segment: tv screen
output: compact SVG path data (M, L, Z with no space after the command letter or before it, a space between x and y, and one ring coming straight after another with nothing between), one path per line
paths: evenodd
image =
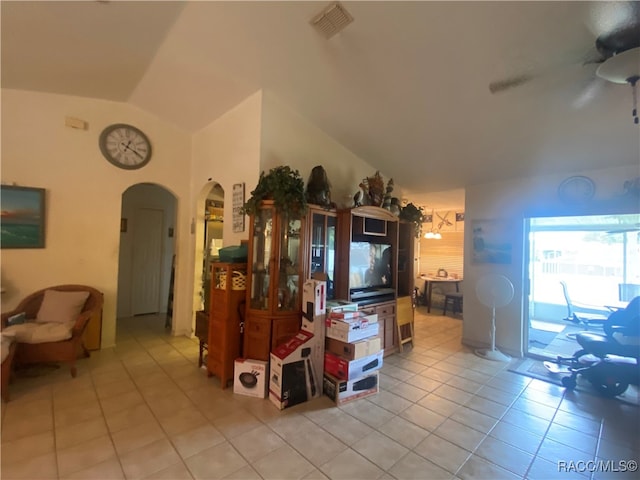
M387 287L391 285L391 245L382 243L364 242L353 242L350 244L349 285L350 290L374 287Z

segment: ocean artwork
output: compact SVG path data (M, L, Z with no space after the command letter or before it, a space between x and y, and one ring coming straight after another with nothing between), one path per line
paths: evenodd
M0 248L44 248L45 242L44 234L45 210L45 190L40 188L33 188L2 185L0 189L0 203L1 207L0 220Z
M510 223L498 220L475 220L472 222L473 234L473 253L472 262L478 264L510 264L512 260L513 240L513 227Z

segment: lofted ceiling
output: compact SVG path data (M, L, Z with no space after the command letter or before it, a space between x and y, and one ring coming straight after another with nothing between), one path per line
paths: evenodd
M631 120L632 96L630 86L610 84L594 76L598 64L583 62L593 56L596 37L622 24L640 25L638 2L342 2L355 21L328 40L311 27L310 20L330 2L94 1L1 2L1 81L3 87L92 97L130 103L190 132L198 131L261 88L269 91L371 165L393 177L413 202L432 208L462 207L464 186L517 177L640 164L639 129ZM488 85L503 81L514 87L492 94Z

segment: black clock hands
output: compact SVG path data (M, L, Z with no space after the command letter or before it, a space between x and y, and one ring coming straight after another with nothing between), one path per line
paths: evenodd
M126 144L123 142L121 142L121 145L123 145L125 149L129 150L138 156L138 157L143 158L141 154L134 149L130 147L131 141L130 141Z

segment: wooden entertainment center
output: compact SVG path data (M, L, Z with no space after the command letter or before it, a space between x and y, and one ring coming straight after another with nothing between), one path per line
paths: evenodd
M359 309L366 314L377 314L382 347L386 355L393 353L397 350L396 305L398 278L398 253L399 219L389 211L378 207L364 206L338 211L338 236L336 290L337 298L343 299L359 304ZM383 260L390 265L390 278L384 286L374 285L370 286L365 282L365 286L358 288L361 283L356 270L356 263L353 258L359 251L352 246L367 244L373 249L379 245L390 252L389 260Z
M305 280L318 275L327 281L327 299L339 299L358 303L362 311L368 314L377 313L380 326L380 333L385 356L398 350L396 319L396 298L412 294L413 288L413 225L405 225L388 210L378 207L367 206L341 210L327 209L311 204L305 216L297 217L277 212L272 201L264 201L250 221L248 259L246 274L244 333L242 357L268 361L271 350L299 331L301 324L301 305L302 287ZM389 269L375 281L363 278L373 270L374 249L376 261ZM238 295L227 287L213 292L218 295ZM225 297L227 307L236 309L238 302ZM369 256L362 252L369 247L371 251L371 265L367 269ZM228 378L226 368L220 367L221 377ZM210 345L215 334L211 332Z

